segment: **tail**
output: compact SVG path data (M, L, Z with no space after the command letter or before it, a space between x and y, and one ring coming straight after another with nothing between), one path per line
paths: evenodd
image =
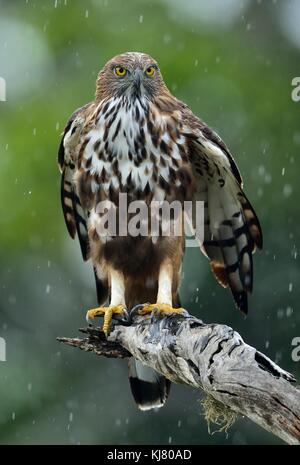
M139 361L131 357L128 364L129 368L129 381L133 397L139 409L144 411L153 409L157 409L164 406L170 392L171 384L170 380L169 380L154 370L144 365ZM138 300L146 302L155 302L157 292L157 288L153 295L147 294L149 295L141 294L137 299L136 294L130 303L130 308L139 303ZM174 308L181 307L180 298L177 291L172 295L172 304ZM134 293L130 293L131 297Z
M129 361L129 378L131 390L135 401L139 409L145 411L162 407L166 401L170 391L171 382L163 376L152 369L144 365L136 359L132 358Z

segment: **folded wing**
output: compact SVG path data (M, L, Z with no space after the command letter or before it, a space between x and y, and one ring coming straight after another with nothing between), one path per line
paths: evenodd
M76 169L76 156L82 126L84 119L83 115L89 104L74 112L66 125L60 144L58 154L58 162L61 173L61 203L66 226L70 236L74 239L77 233L79 241L83 260L87 261L90 257L88 230L87 224L88 220L89 212L81 200L76 190L76 186L74 182L74 176ZM94 273L96 285L97 297L99 305L106 301L108 292L107 284L102 282L98 277L94 268Z
M220 284L231 289L237 307L246 314L248 309L247 296L253 289L253 269L252 254L257 247L262 249L262 231L257 217L254 210L243 191L240 173L233 159L226 146L216 133L211 130L193 115L188 117L190 125L185 129L189 147L189 156L196 182L195 200L204 201L204 241L200 246L203 253L209 258L212 271Z

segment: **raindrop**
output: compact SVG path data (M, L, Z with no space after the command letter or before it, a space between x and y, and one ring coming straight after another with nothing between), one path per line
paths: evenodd
M286 184L283 189L283 193L284 197L288 198L292 194L292 190L293 190L291 185L290 184Z
M293 136L293 141L296 145L300 145L300 132L298 131L299 132L295 132Z
M272 178L271 174L266 174L265 177L265 182L266 184L270 184L272 180Z
M275 357L275 363L277 363L281 361L282 357L282 353L281 351L277 351Z
M15 295L14 294L10 294L12 295L9 295L8 299L8 303L11 305L17 304L16 303L17 300Z
M139 23L143 23L144 18L143 15L140 15L139 18Z
M282 319L284 315L284 313L283 309L279 309L277 312L277 317L278 319Z
M292 292L293 288L293 283L289 283L289 289L288 287L289 292Z
M51 285L47 284L46 289L46 294L49 294L50 292L51 287L49 286Z
M168 34L166 34L163 36L163 40L165 44L169 44L171 41L171 36Z
M286 316L289 317L292 315L293 311L292 307L287 307L286 312Z
M258 197L262 197L263 195L263 190L260 186L257 191L257 193Z

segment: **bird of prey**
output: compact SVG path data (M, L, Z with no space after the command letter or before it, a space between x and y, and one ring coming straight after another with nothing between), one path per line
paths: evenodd
M58 160L61 172L61 202L67 228L72 238L78 236L84 261L91 259L94 269L99 307L88 311L87 316L90 320L96 316L104 316L103 330L107 333L113 316L125 314L126 310L141 304L140 314L150 314L155 310L164 314L182 312L178 293L185 240L183 235L160 235L154 238L150 232L145 235L115 235L104 237L99 233L103 215L98 208L99 203L107 201L119 208L120 194L127 194L130 201L143 200L148 206L153 200L171 202L200 201L204 202L204 238L199 247L208 259L213 273L222 286L231 290L237 308L247 314L247 295L252 292L253 274L252 253L262 246L262 233L258 219L244 192L240 172L229 150L221 138L190 110L188 106L173 96L165 84L157 62L146 53L126 52L109 60L97 76L95 99L74 112L66 125L59 149ZM144 410L163 406L169 392L170 381L131 358L130 365L130 381L133 395L139 407Z

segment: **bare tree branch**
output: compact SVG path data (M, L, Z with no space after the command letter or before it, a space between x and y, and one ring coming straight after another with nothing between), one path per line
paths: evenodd
M205 324L197 318L173 315L160 318L147 318L135 316L131 325L116 325L107 340L100 329L90 328L83 330L88 336L83 339L57 338L62 342L103 356L123 358L132 356L164 375L173 382L186 384L204 391L215 399L239 414L244 415L259 425L290 444L300 444L300 390L290 383L297 381L292 375L283 370L266 356L244 342L240 335L228 326L217 324Z

